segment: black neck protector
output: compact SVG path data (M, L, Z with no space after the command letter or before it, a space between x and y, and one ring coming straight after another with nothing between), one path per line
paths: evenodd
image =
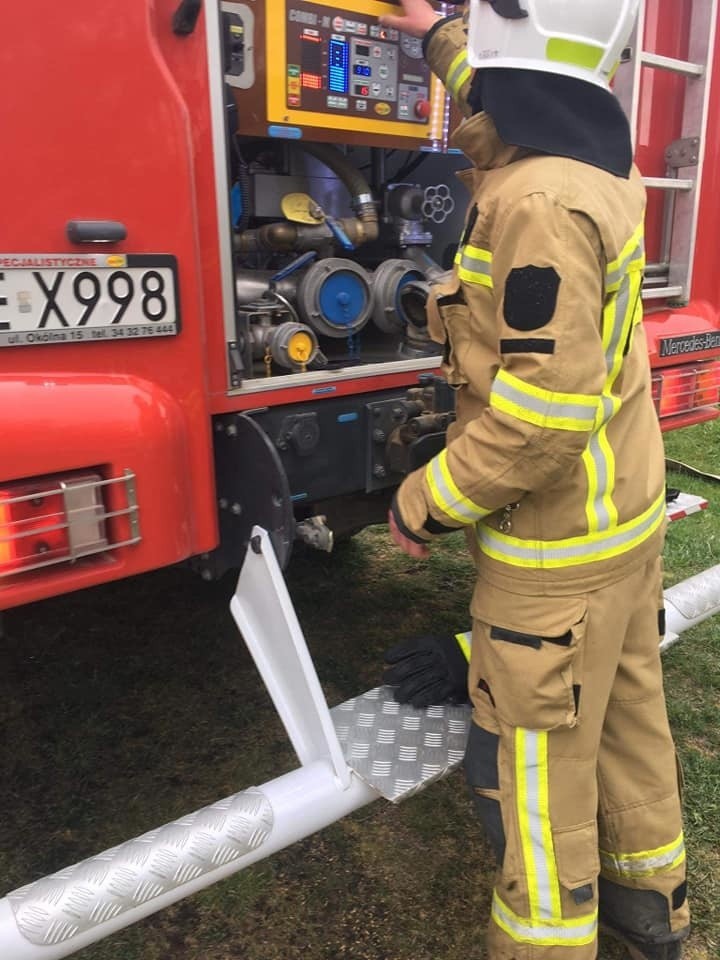
M468 100L474 113L485 111L493 120L499 136L505 143L545 154L573 159L598 167L618 176L628 178L632 164L632 147L628 121L616 97L609 92L582 80L538 71L496 68L476 71Z

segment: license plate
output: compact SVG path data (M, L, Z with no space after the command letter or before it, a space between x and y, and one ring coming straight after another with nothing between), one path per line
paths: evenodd
M44 345L50 343L117 340L176 335L180 328L179 300L177 290L176 257L167 255L83 254L0 254L0 346Z

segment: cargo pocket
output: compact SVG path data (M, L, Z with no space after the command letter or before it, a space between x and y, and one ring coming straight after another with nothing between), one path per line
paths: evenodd
M473 615L483 622L482 673L492 692L497 714L507 725L545 732L560 727L574 727L580 718L582 691L582 669L587 608L585 598L565 598L520 597L493 591L489 598L482 598L482 588L474 593ZM502 600L504 609L497 609L497 600Z
M594 899L597 888L597 877L600 871L597 825L593 820L572 828L560 830L553 830L553 842L559 882L572 896L576 904L580 905Z
M432 339L444 345L442 369L448 384L453 387L458 387L468 383L467 378L462 369L460 361L462 354L469 344L470 330L470 321L469 310L461 288L459 279L455 276L447 282L434 285L428 298L427 305L428 330Z

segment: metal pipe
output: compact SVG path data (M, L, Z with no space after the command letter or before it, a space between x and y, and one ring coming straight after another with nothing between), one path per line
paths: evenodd
M644 271L644 275L647 277L653 277L660 276L666 278L669 271L669 262L659 262L646 264Z
M426 251L424 247L418 246L409 246L403 251L406 257L416 263L430 281L434 281L446 272Z
M667 649L679 640L680 634L710 617L720 613L720 565L716 565L664 591L666 618L666 634L661 644L661 650Z
M355 168L338 148L330 144L304 143L294 144L329 168L346 187L351 197L351 204L357 215L357 219L341 219L337 221L356 246L376 240L379 235L378 213L369 184L361 172Z
M138 921L310 835L381 796L353 774L346 789L341 786L330 763L317 760L262 786L233 796L62 871L28 885L0 900L0 957L4 960L59 960Z
M272 279L277 271L247 270L238 269L235 275L236 298L239 305L243 305L262 300L269 288ZM286 299L294 301L297 291L298 276L291 275L273 284L274 290Z
M357 218L338 219L337 223L355 246L374 241L379 237L379 229L377 209L368 183L360 171L356 170L343 154L331 144L302 143L295 145L328 167L348 189ZM335 240L327 224L307 225L282 221L246 231L235 237L235 251L245 254L259 250L279 252L300 252L320 248Z
M296 224L288 221L281 221L243 232L233 238L235 251L242 254L256 252L305 252L311 250L319 250L334 243L334 237L329 227L324 223L313 225Z

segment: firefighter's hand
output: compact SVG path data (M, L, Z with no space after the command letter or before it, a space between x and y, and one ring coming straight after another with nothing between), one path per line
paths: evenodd
M400 16L390 15L384 15L379 18L380 23L385 26L399 30L414 37L420 38L438 21L438 14L427 0L402 0L404 15Z
M468 699L467 682L468 663L454 635L420 637L398 644L386 652L384 659L388 666L383 675L383 683L392 686L395 700L400 703L410 703L413 707L420 708L447 703L462 703Z
M428 557L430 553L429 548L424 544L411 539L402 532L399 527L392 509L388 512L388 522L391 536L396 545L405 553L413 558L424 559Z

